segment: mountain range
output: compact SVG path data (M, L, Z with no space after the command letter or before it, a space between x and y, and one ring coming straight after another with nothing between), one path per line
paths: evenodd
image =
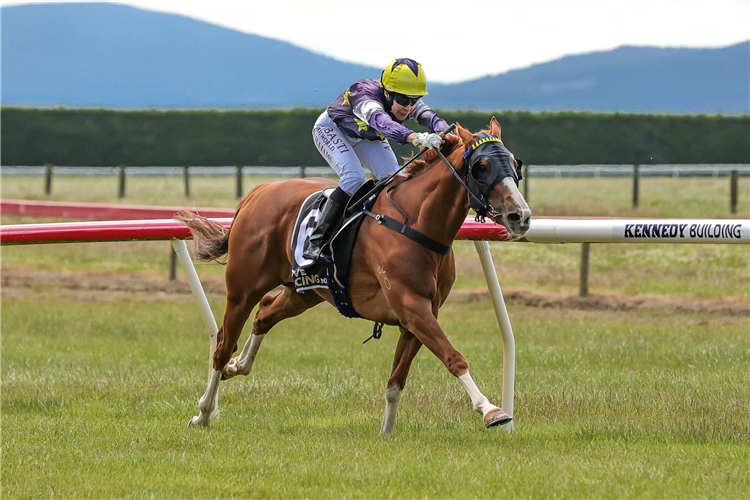
M378 78L382 69L342 62L278 40L244 33L182 16L108 3L61 3L2 7L2 105L138 108L263 108L324 107L357 78ZM448 109L559 111L738 114L750 114L750 41L715 49L664 48L624 46L613 50L566 57L521 69L456 84L429 84L427 101L433 108Z

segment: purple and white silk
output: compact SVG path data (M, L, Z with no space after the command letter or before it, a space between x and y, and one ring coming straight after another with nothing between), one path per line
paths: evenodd
M336 99L327 109L328 115L338 128L349 137L370 140L390 139L402 144L406 144L406 139L413 131L406 127L390 113L386 111L387 105L384 90L377 80L363 79L354 83L340 95ZM448 124L443 120L419 98L407 119L413 119L426 128L431 132L439 132L448 128Z
M340 177L339 187L351 196L365 181L364 167L369 168L377 179L386 177L401 168L387 140L391 139L401 144L407 143L407 137L414 132L406 127L385 109L387 105L384 91L377 80L362 79L354 83L336 99L318 119L313 128L314 143L321 154ZM407 119L413 119L432 132L439 132L449 128L447 124L419 98Z

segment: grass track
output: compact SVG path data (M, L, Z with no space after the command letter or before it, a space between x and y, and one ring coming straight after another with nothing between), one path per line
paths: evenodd
M402 403L394 436L378 437L384 393L397 333L388 327L381 342L360 343L371 334L368 322L343 319L326 305L277 326L262 348L253 375L223 383L220 398L221 417L210 431L184 429L205 387L207 343L194 303L126 300L94 303L54 300L41 305L30 294L28 299L2 299L2 457L0 480L5 498L210 498L243 497L276 498L469 498L748 498L750 450L750 344L748 319L646 312L602 313L510 307L517 342L516 431L512 435L484 430L461 387L426 349L417 356ZM747 300L750 289L750 254L747 245L593 245L590 288L593 293L647 294ZM728 217L728 179L641 179L641 208L631 211L629 179L531 179L531 206L536 215L601 215L647 217ZM168 243L161 242L3 247L2 265L102 272L167 272ZM577 285L579 245L492 245L502 286L574 293ZM499 333L489 304L447 306L440 319L452 342L468 358L474 378L488 397L500 402L502 357ZM191 201L183 198L181 179L128 178L128 203L235 207L234 184L230 177L193 181ZM63 201L116 202L116 178L80 179L57 176L51 198ZM456 288L485 287L471 242L456 243L459 271ZM43 199L41 178L3 176L2 197ZM750 179L741 178L739 217L750 218ZM199 266L201 276L223 274L220 266ZM224 298L211 296L214 311L220 316ZM3 224L36 221L3 216Z
M689 316L658 318L608 313L567 312L519 308L511 310L517 339L516 430L512 435L485 430L460 386L429 351L423 350L415 359L393 437L378 437L385 385L397 336L389 327L381 341L360 345L369 334L369 323L341 318L331 307L322 306L277 326L264 344L252 375L222 383L220 399L221 416L209 431L184 428L205 388L207 344L195 306L164 301L100 303L54 301L41 308L32 300L7 300L3 302L2 396L2 494L7 498L140 498L153 496L167 498L261 497L270 498L504 497L523 498L746 498L750 455L748 322ZM479 386L494 402L500 399L502 351L492 310L486 303L445 308L440 320L452 341L467 358ZM213 297L214 311L224 309L220 298Z

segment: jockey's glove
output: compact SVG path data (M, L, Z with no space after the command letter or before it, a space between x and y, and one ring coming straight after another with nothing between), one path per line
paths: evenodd
M412 145L419 147L425 147L429 149L438 149L444 141L438 134L432 133L422 132L418 132L416 138L412 141Z

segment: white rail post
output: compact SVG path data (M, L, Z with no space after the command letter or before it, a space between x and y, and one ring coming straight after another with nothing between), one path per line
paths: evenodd
M174 239L171 242L176 254L180 261L186 273L189 286L198 304L204 324L209 333L210 341L210 349L208 373L210 379L213 368L213 356L216 348L217 342L218 327L207 299L186 244L184 240Z
M478 253L502 336L503 344L503 382L501 407L508 415L513 416L514 410L515 349L514 335L491 254L488 241L474 241L475 247ZM507 432L512 432L514 425L515 419L502 427Z

